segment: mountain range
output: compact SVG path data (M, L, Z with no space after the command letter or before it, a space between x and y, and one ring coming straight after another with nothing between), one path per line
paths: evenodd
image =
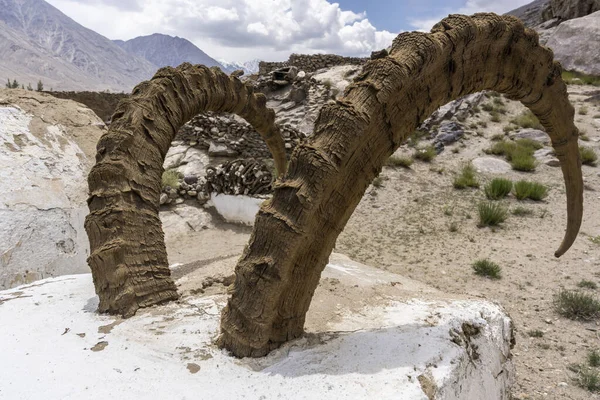
M245 65L230 63L223 64L210 57L187 39L160 34L138 37L127 41L117 40L113 41L79 24L48 3L43 0L0 0L0 79L15 79L26 86L30 84L35 87L38 80L43 81L45 89L63 90L130 91L137 84L152 77L158 68L166 66L176 66L184 62L221 67L226 73L237 69L244 69L246 73L256 72L258 61L253 61Z
M44 83L46 88L65 90L110 90L114 91L129 90L142 80L150 78L156 70L156 66L144 59L130 54L103 36L80 25L48 3L42 0L0 0L0 77L18 80L26 85L31 81L34 85L40 78Z

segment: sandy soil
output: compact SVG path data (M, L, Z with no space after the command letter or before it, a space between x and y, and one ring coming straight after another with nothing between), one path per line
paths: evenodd
M570 363L583 363L589 350L600 347L599 328L596 322L575 322L558 316L552 307L553 296L562 288L575 289L582 279L600 283L600 246L588 239L600 235L600 183L599 168L584 166L583 173L586 184L584 220L579 238L569 252L560 259L554 258L553 252L560 245L566 224L566 201L560 168L539 165L534 173L510 172L502 176L515 180L524 179L546 183L550 188L549 196L542 202L517 201L512 195L503 202L511 209L520 206L533 210L533 215L521 217L510 214L506 222L498 229L478 228L477 204L485 198L482 188L458 191L452 187L453 178L464 163L486 154L482 151L490 146L492 136L502 133L509 120L525 109L520 104L505 100L509 112L497 123L491 122L489 113L482 111L464 122L467 126L484 120L488 126L475 129L460 142L449 147L431 163L416 162L410 169L385 167L381 174L383 187L370 187L337 242L335 252L346 254L357 261L412 278L454 295L464 295L489 299L501 303L513 318L517 329L517 343L514 349L517 378L513 393L515 399L585 399L599 397L573 385L573 374L566 368ZM181 267L190 273L206 264L207 260L222 259L228 266L240 254L249 237L250 229L238 228L213 219L214 228L177 237L166 235L170 263L191 263ZM600 103L583 103L596 88L585 86L572 86L569 93L577 111L587 107L587 115L576 114L576 124L591 140L584 144L600 152ZM473 275L471 264L479 258L488 258L502 266L502 280L494 281ZM530 338L529 330L541 330L545 334L540 338ZM483 186L493 176L480 174L479 179ZM396 154L407 154L413 151L404 145ZM459 228L451 232L451 223Z
M453 178L463 163L484 155L483 150L490 146L492 136L500 133L511 117L524 109L519 103L507 102L509 112L500 123L489 122L489 113L483 111L464 122L468 125L481 120L488 121L488 128L478 128L479 135L469 135L454 155L451 145L430 164L415 162L410 170L385 167L381 175L384 180L383 188L370 188L338 240L336 251L347 254L353 259L410 277L452 294L468 294L496 301L505 307L514 320L517 331L517 343L514 351L518 382L513 391L515 399L585 399L598 397L574 386L567 365L584 362L589 350L600 346L597 322L581 323L559 317L552 309L553 296L560 288L575 289L578 282L584 279L600 283L600 247L588 239L600 235L600 185L599 168L582 166L586 184L584 220L579 237L571 250L559 260L553 254L560 244L566 225L566 201L560 168L539 165L534 173L512 172L503 175L514 180L525 179L546 183L551 189L544 202L517 201L512 195L504 203L511 209L521 205L534 211L533 215L524 217L510 215L500 229L478 228L477 203L486 198L482 190L455 190L452 185ZM570 98L576 109L587 107L587 115L576 114L576 125L591 138L585 144L598 152L600 137L600 105L582 102L594 88L574 85L570 90ZM502 266L503 279L494 281L473 275L471 264L479 258L488 258ZM526 332L539 329L544 332L543 338L531 338ZM454 221L458 226L458 231L452 233L449 228ZM484 183L493 177L480 174L480 181ZM408 153L406 146L397 153Z

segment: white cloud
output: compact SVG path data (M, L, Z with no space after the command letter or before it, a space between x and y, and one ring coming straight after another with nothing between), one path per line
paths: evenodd
M498 14L502 14L527 4L532 0L466 0L463 6L453 12L453 13L470 15L479 12L493 12ZM422 31L428 31L438 22L447 16L447 14L441 14L441 13L435 16L422 19L415 19L410 22L411 25L414 29Z
M363 56L390 45L396 34L385 31L378 31L367 18L365 14L341 9L339 4L323 0L129 0L121 3L116 0L49 0L49 2L81 24L112 39L126 39L158 32L187 38L213 57L241 61L252 58L271 59L285 59L291 52L312 53L333 53L352 56Z

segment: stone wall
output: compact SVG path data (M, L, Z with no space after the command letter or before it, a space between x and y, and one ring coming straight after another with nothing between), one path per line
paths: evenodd
M123 93L92 92L88 91L80 92L67 91L69 92L47 91L43 91L57 98L74 100L75 101L84 104L92 110L104 121L109 121L120 100L129 96L129 94Z
M307 72L313 72L319 69L342 65L361 65L370 59L368 58L346 57L330 54L316 54L312 55L298 54L292 54L286 62L269 62L261 61L259 64L259 74L262 75L277 69L289 66L295 66L300 70Z
M268 148L259 133L249 124L244 120L232 114L220 114L208 112L196 116L181 128L177 134L175 140L180 140L187 144L208 150L209 156L220 157L267 158L271 158ZM287 151L291 151L304 136L301 132L286 124L281 127Z

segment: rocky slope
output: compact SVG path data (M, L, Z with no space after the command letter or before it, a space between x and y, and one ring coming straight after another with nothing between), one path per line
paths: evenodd
M150 78L157 68L149 62L128 53L106 38L80 25L43 0L0 0L0 76L34 84L40 78L44 83L46 88L65 90L97 90L128 91L141 81Z
M145 59L158 67L170 66L175 67L184 62L188 62L194 64L202 64L210 67L217 66L226 71L226 68L217 61L209 56L191 42L186 39L157 33L151 35L138 37L126 41L118 40L113 42L129 53L134 54Z
M545 34L546 40L545 44L549 47L553 49L555 58L560 61L565 69L578 71L590 75L600 75L600 10L584 17L569 20L562 23Z
M88 271L86 260L89 250L88 240L83 227L83 220L88 211L86 202L87 194L86 178L92 163L96 144L105 127L101 120L89 109L73 101L57 99L49 95L16 89L0 89L0 288L10 287L51 276Z
M545 22L556 18L558 22L583 17L600 10L600 0L535 0L533 2L518 8L507 13L507 14L516 16L523 20L528 27L535 27Z

